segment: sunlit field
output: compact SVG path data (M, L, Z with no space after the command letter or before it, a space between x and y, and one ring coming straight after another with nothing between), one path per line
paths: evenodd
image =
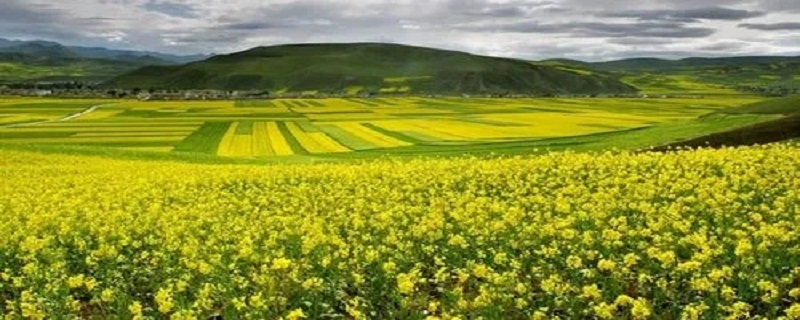
M252 158L298 155L358 154L365 151L414 152L415 148L434 148L438 146L480 146L501 143L543 141L548 139L591 135L668 125L694 119L706 114L755 102L765 98L737 95L723 95L662 99L493 99L459 98L301 99L286 99L255 101L190 101L162 102L23 99L0 99L0 143L80 145L114 147L130 150L190 152L229 157Z
M562 153L481 160L473 158L395 160L302 165L204 165L165 161L138 161L0 150L0 229L0 305L10 318L150 318L207 319L211 317L268 319L333 318L368 319L510 319L589 318L734 319L800 317L800 174L800 147L776 144L768 147L652 153Z

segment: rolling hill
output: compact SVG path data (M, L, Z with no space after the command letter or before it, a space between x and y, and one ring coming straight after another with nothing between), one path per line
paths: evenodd
M661 93L720 93L738 91L782 95L800 92L800 57L760 56L701 58L697 57L677 60L669 60L654 58L638 58L594 63L564 62L572 66L585 68L618 76L624 81L646 92Z
M238 90L266 90L272 92L313 92L340 93L344 92L465 94L473 93L522 94L587 94L635 92L635 88L610 77L582 73L520 60L472 55L467 53L392 44L366 43L347 44L307 44L260 47L238 53L216 56L206 60L178 66L150 66L123 75L105 83L104 87L115 88L203 89Z

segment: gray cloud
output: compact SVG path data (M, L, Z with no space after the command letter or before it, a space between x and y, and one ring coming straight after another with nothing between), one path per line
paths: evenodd
M734 52L739 51L747 47L747 43L737 42L733 42L730 41L726 42L721 42L713 44L703 46L696 48L700 51L704 51L719 52L719 51L726 52Z
M183 18L197 18L198 16L193 7L180 3L165 1L157 1L151 0L141 6L145 9L145 10L165 14L171 16Z
M483 54L532 58L566 57L599 60L646 53L658 56L733 54L783 54L800 51L800 43L791 31L797 29L794 21L800 21L800 0L644 0L621 2L614 0L361 0L88 0L0 0L0 37L16 39L41 39L76 45L103 46L120 49L142 49L181 54L239 51L256 46L286 43L386 41L467 51ZM743 21L767 15L763 20Z
M704 8L670 10L634 10L606 13L602 15L607 17L628 18L635 18L641 20L651 21L658 20L667 20L687 22L696 22L700 20L722 20L735 21L767 15L766 12L760 11L741 10L718 7L706 7Z
M744 28L754 30L768 31L791 30L800 30L800 23L792 22L786 23L745 23L737 25L741 28Z
M265 22L244 22L242 23L233 23L220 26L220 29L231 30L257 30L272 29L282 27L273 23Z
M596 36L615 38L619 37L662 38L698 38L710 36L714 33L715 29L703 27L689 27L679 22L650 22L628 23L607 23L593 22L541 24L537 22L521 22L517 23L478 25L467 25L462 27L463 30L485 32L543 33L551 33L566 34L576 37L598 37Z
M612 44L636 46L643 45L655 45L666 44L670 42L670 39L656 38L643 38L627 37L622 38L616 38L607 40L607 42Z

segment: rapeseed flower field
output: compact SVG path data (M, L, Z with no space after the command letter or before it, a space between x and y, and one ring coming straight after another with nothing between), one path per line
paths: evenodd
M461 158L276 165L208 165L161 161L140 161L0 150L0 308L7 318L52 319L72 318L199 319L220 316L226 319L555 319L800 319L800 147L789 145L655 153L562 153L493 159Z

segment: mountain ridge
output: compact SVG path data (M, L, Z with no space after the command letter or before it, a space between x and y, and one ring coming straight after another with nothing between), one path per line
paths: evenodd
M103 86L119 88L204 89L239 90L267 90L273 92L292 92L315 91L337 93L352 91L374 93L417 93L450 94L494 93L513 94L577 94L632 93L636 89L611 78L594 75L588 75L536 64L520 59L489 57L456 51L395 44L360 42L356 43L327 43L293 44L257 47L234 53L214 56L205 60L177 66L157 67L146 67L110 80Z

